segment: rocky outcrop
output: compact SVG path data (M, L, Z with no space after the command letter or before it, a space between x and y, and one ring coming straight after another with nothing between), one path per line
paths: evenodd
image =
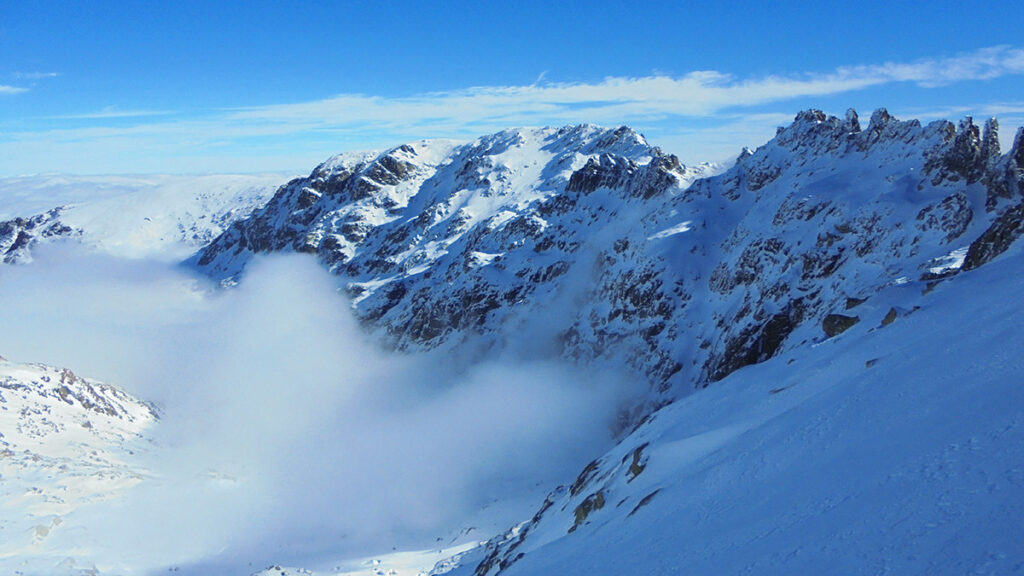
M27 262L31 260L31 247L40 239L70 238L82 234L60 221L61 208L56 208L47 212L27 218L20 217L0 223L0 259L3 263L10 264Z
M986 206L989 210L998 214L980 236L970 244L963 266L963 270L971 270L983 265L1007 250L1011 244L1024 234L1024 128L1018 130L1012 149L1006 156L1000 157L989 153L987 159L989 169L985 176L985 181L988 192ZM998 140L993 135L985 150L998 150ZM993 120L990 124L993 130L996 125Z
M839 335L860 322L860 317L833 313L826 315L822 322L822 329L826 336L830 338Z
M971 243L963 264L962 270L971 270L979 267L1006 251L1010 245L1024 234L1024 202L1005 210L981 235L978 239Z

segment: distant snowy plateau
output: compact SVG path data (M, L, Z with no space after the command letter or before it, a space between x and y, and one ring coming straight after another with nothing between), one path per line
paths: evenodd
M170 264L221 294L245 289L249 273L264 257L296 253L320 264L371 346L391 358L430 357L459 374L487 362L559 362L584 381L602 373L622 388L606 442L567 477L516 478L506 505L493 498L479 516L449 519L429 540L331 556L330 547L215 561L169 549L152 556L127 550L121 555L90 548L90 521L161 478L148 463L162 454L175 415L133 391L148 389L141 382L117 382L124 390L27 357L0 359L0 572L15 574L392 574L511 575L678 574L1007 574L1024 572L1024 186L1024 129L1006 154L1000 150L997 123L901 121L878 109L864 128L853 110L840 119L811 109L756 150L744 150L732 166L684 164L631 129L588 126L506 130L465 144L423 140L378 153L336 155L304 177L254 176L25 177L0 179L0 275L0 296L15 271L51 264L59 247L121 261L155 260ZM246 479L210 471L205 480L227 490L246 491ZM238 381L232 401L246 402L246 381ZM585 385L562 404L589 401ZM16 340L19 326L0 326L7 341Z

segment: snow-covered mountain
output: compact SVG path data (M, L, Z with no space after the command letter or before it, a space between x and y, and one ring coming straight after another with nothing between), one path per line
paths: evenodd
M399 147L372 158L337 157L282 188L266 206L236 223L193 258L198 267L222 280L235 280L253 254L276 251L311 252L346 282L357 314L398 349L488 347L524 346L589 363L628 363L656 392L653 402L663 403L801 343L811 342L856 322L856 305L886 286L955 272L965 261L970 268L991 256L981 244L999 249L1011 235L989 232L992 241L980 238L986 229L1019 225L1020 138L1010 155L1000 156L994 120L982 132L967 118L963 123L898 121L879 109L864 130L852 110L844 120L809 110L755 152L745 151L732 169L698 181L715 167L687 168L628 128L609 130L589 126L502 132L459 147L426 142Z
M409 551L339 563L332 573L416 573L446 554L434 574L735 573L881 572L1004 573L1024 565L1019 518L1023 510L1020 374L1024 373L1019 300L1024 228L1024 131L1005 155L999 149L996 123L901 121L878 109L864 128L853 110L842 119L811 110L801 113L764 146L743 152L733 166L685 166L629 128L574 127L506 130L471 142L419 141L379 153L338 155L275 191L210 181L172 199L118 194L83 205L22 207L0 226L0 251L27 262L33 242L77 235L98 249L124 256L200 246L186 264L228 286L245 282L247 267L260 253L311 253L337 277L361 322L384 345L406 355L428 350L456 363L503 357L562 360L627 375L648 391L623 408L615 446L553 492L516 526L477 548L445 539L453 548ZM0 376L32 383L34 403L64 401L43 385L53 368L0 368ZM38 428L50 425L45 409L18 410ZM114 447L152 423L139 415L136 428L111 436ZM124 425L90 418L91 432ZM261 574L310 573L274 566Z
M1007 250L1024 231L1024 133L1005 156L999 149L996 124L901 121L878 109L864 129L852 109L843 119L805 111L763 147L742 153L732 168L707 178L713 167L686 168L627 128L605 130L584 126L555 130L503 132L454 149L421 142L362 159L335 158L282 189L266 207L239 221L192 260L198 267L226 282L236 281L253 254L274 251L311 252L346 282L356 313L397 349L503 350L512 347L596 365L628 365L652 387L647 401L625 422L634 428L619 446L587 467L575 482L552 493L531 519L465 556L439 565L437 573L586 573L615 566L615 572L675 573L691 564L709 572L820 570L832 555L853 571L881 562L913 570L927 566L900 554L942 557L965 569L1015 566L1022 558L1005 529L1020 510L1019 460L999 458L1023 447L1014 395L1022 341L1004 334L1022 320L1012 301L1020 286L1018 254L985 274L942 281L987 263ZM799 544L806 521L821 523L822 533L807 546ZM953 326L970 361L967 366L949 351ZM969 410L968 421L949 426L958 409ZM921 409L944 416L900 418ZM720 381L710 391L688 397L690 390ZM999 304L971 296L989 289ZM831 539L847 542L840 554Z
M212 240L234 220L245 216L266 202L287 177L279 174L266 175L154 176L35 176L0 179L0 263L30 262L32 246L55 240L76 240L95 250L123 257L181 258Z
M78 508L88 504L114 500L145 478L145 471L137 467L135 452L150 450L147 433L157 420L157 412L151 405L136 399L118 388L75 375L71 370L36 364L18 364L0 358L0 511L0 563L7 568L20 570L25 574L56 573L77 573L90 567L76 565L67 548L51 546L50 536Z
M646 416L614 450L589 464L572 484L554 490L531 519L462 558L452 574L726 573L813 573L827 569L847 573L1009 573L1024 561L1018 518L1024 510L1019 457L1024 447L1019 379L1024 370L1020 299L1024 253L1019 245L997 263L966 275L1008 250L1022 233L1024 134L1019 133L1010 154L1000 156L994 120L981 133L968 118L960 124L899 122L878 110L865 131L851 112L842 120L807 111L758 151L744 154L725 174L696 183L668 208L665 230L704 231L711 241L675 242L661 257L677 263L664 269L673 283L707 282L687 312L673 312L670 320L710 351L694 383L722 382ZM684 217L689 226L667 226Z

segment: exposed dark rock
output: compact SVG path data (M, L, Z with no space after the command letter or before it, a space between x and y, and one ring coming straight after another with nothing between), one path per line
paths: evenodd
M581 472L570 488L570 495L574 496L580 493L583 489L590 481L596 473L598 468L599 462L597 459L587 464Z
M574 532L580 526L586 523L587 519L592 512L602 509L605 505L605 501L603 491L600 491L587 497L582 503L578 505L574 511L575 519L573 526L569 528L569 533Z
M823 319L822 328L827 337L831 338L847 330L859 322L861 318L854 316L850 316L839 314L829 314Z
M937 185L946 179L955 182L962 178L969 184L978 181L982 176L986 168L987 159L983 153L979 129L973 122L972 117L967 117L960 124L953 137L952 145L944 150L940 155L930 158L925 166L925 170L933 174L932 184Z
M11 264L31 261L30 251L38 239L70 238L82 235L80 230L75 230L63 223L60 218L63 208L57 208L47 212L26 218L20 217L0 223L0 262Z
M846 112L844 120L841 126L843 130L849 133L857 133L861 132L858 114L854 109L850 108Z
M634 515L642 508L648 505L653 499L660 491L660 490L656 490L642 498L637 504L631 511L628 516L629 517Z
M749 325L727 341L724 353L719 357L711 357L708 371L708 381L718 381L742 367L762 362L774 356L781 348L787 337L802 322L804 311L804 303L797 300L790 303L786 310L770 316L768 320L760 325Z
M854 308L862 304L867 301L867 298L846 297L845 309L849 310Z
M753 192L759 190L779 177L782 173L781 167L766 163L752 166L745 164L746 170L744 176L745 183L748 190Z
M632 458L632 460L627 471L627 483L632 481L646 469L647 459L644 455L645 448L650 444L644 443L632 451L626 458Z
M896 320L898 316L898 311L894 308L890 308L889 310L881 322L881 326L887 326L891 324Z
M924 208L917 214L918 228L922 230L940 230L945 233L945 241L949 242L961 236L967 229L973 217L973 212L963 190L959 190L935 205L931 205Z
M1000 145L998 135L998 122L996 118L992 117L987 120L984 127L982 138L981 154L985 163L990 165L994 163L1000 155Z
M738 165L742 163L746 159L754 155L754 151L747 147L744 147L741 151L734 163L734 165Z
M320 198L321 194L311 188L303 188L300 192L297 202L297 208L302 209L313 206Z
M620 187L621 183L630 178L637 171L637 165L629 159L606 153L595 159L591 157L582 168L572 173L565 191L587 194L591 193L600 188L613 188Z
M1024 203L1020 203L1008 209L1001 215L984 231L980 237L970 244L970 245L961 270L968 271L979 267L1006 251L1010 245L1024 234Z

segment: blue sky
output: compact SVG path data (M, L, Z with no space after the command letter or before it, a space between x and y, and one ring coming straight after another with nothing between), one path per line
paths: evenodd
M898 116L923 119L999 116L1005 143L1024 120L1024 16L1014 2L865 2L843 6L825 2L494 2L290 2L254 0L246 3L180 0L175 2L6 0L0 3L0 176L49 172L95 173L305 171L335 152L386 146L431 137L466 139L508 127L580 123L635 126L653 142L691 162L732 158L742 146L759 146L800 109L815 107L837 115L852 106L864 116L882 105Z

